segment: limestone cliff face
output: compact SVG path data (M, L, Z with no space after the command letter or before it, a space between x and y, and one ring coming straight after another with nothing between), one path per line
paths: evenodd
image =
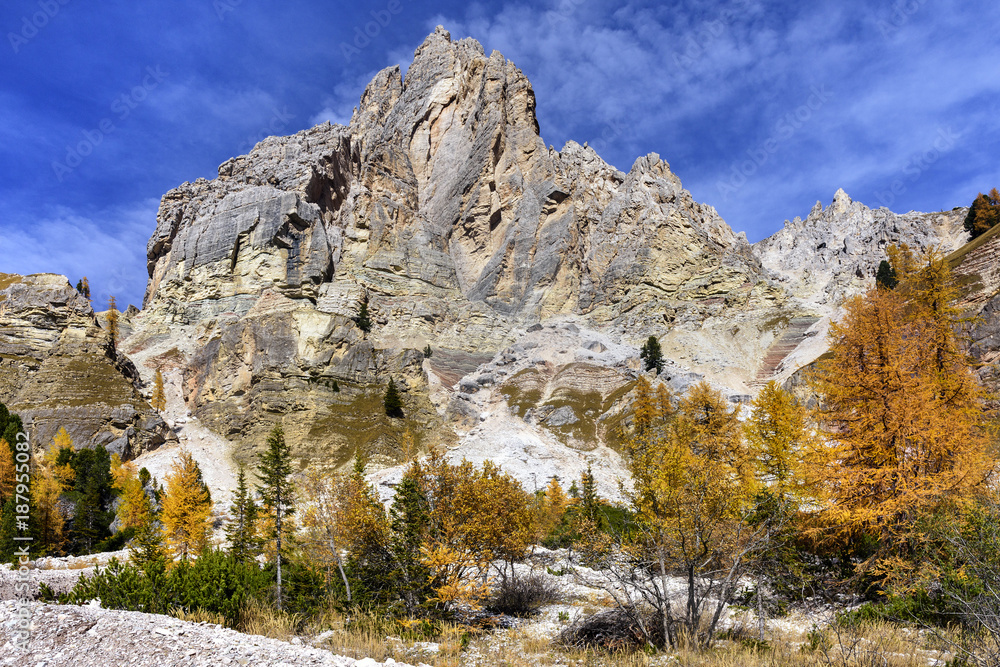
M973 318L968 332L972 342L970 352L979 364L978 373L987 388L992 392L995 406L1000 394L1000 316L1000 227L995 227L950 255L948 259L963 289L962 303L968 315Z
M33 442L40 446L48 444L61 426L65 427L78 447L103 444L126 460L157 447L172 435L164 422L142 397L137 389L138 373L129 360L112 352L108 346L106 332L100 327L89 302L72 288L65 277L48 274L22 276L0 273L0 400L24 419Z
M643 156L626 174L608 165L593 150L571 142L560 152L546 147L539 134L533 89L521 71L497 52L488 56L474 39L455 41L440 28L419 47L404 80L396 66L380 72L366 89L349 127L322 125L289 137L273 137L220 166L218 179L184 184L163 197L155 232L148 243L149 280L145 305L125 346L145 370L171 363L184 367L188 403L212 428L235 439L260 440L269 422L282 417L297 446L346 453L353 433L332 433L330 406L377 402L375 391L391 376L402 382L415 411L425 413L424 444L453 440L427 401L430 380L416 351L429 344L445 358L472 354L487 360L512 342L526 326L554 317L579 317L585 326L616 330L635 343L652 334L667 338L667 348L712 372L750 378L769 337L751 326L733 326L732 320L755 320L775 308L782 295L766 284L760 264L743 235L734 234L712 207L696 203L658 155ZM367 336L351 320L366 299L376 325ZM718 350L697 360L692 348L709 339L723 341ZM399 434L381 433L375 440L391 440Z
M514 325L562 313L587 314L597 324L617 323L626 311L652 309L668 300L718 296L759 278L760 266L743 237L735 235L712 208L695 203L665 162L654 155L639 159L627 175L609 166L591 150L571 143L561 152L547 149L538 133L533 90L521 71L497 52L487 57L475 40L454 41L440 28L417 51L404 83L396 66L381 72L367 88L349 128L325 125L291 137L266 139L249 154L221 165L218 180L185 184L164 197L156 231L148 245L150 276L145 305L191 322L222 311L244 315L264 289L273 288L291 299L307 299L321 311L352 315L363 293L383 321L382 338L427 339L466 350L499 346Z
M957 249L969 239L962 225L968 209L960 208L945 212L896 214L885 208L873 209L852 200L841 188L836 193L830 206L824 209L819 201L804 220L797 217L778 232L754 245L754 250L765 267L778 277L780 284L805 302L832 309L848 296L859 293L871 286L879 263L884 258L887 245L906 243L917 251L935 246L945 255Z

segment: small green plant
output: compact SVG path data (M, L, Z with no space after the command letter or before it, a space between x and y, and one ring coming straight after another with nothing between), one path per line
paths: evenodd
M363 300L359 308L358 313L354 320L357 325L362 331L366 333L370 331L372 324L369 313L367 300Z
M569 620L569 611L558 611L558 618L559 622L563 623L567 623Z
M813 652L825 649L829 644L827 636L825 631L820 629L817 624L813 623L811 628L806 635L806 641L800 649L804 652Z

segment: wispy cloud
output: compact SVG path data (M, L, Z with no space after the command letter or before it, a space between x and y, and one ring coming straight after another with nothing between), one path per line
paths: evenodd
M122 207L116 207L86 215L63 207L57 207L37 218L32 216L17 224L8 219L0 227L0 247L4 256L4 271L23 274L34 273L54 273L66 275L74 285L82 276L88 276L95 309L105 309L109 295L115 295L122 309L130 303L141 307L145 286L146 266L145 245L155 226L158 201L153 200Z

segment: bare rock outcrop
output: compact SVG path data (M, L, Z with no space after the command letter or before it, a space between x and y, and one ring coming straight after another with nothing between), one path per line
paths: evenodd
M827 208L818 201L807 217L786 221L783 230L753 245L764 266L778 278L780 284L806 303L831 311L848 296L859 293L872 286L875 273L888 245L905 243L917 251L936 246L944 255L956 250L968 241L968 233L962 228L967 209L961 208L935 213L917 213L896 214L886 208L872 209L854 200L840 188Z
M172 435L164 422L145 400L138 389L139 374L130 360L112 350L88 300L72 288L65 277L50 274L20 275L0 274L0 401L23 418L33 442L42 446L50 442L60 427L65 427L78 447L103 444L126 460L157 447Z
M740 382L753 377L771 335L758 327L781 311L782 291L771 289L746 237L734 233L712 207L695 202L666 163L654 154L639 158L626 174L605 163L592 149L570 142L560 152L546 147L539 133L533 89L521 70L497 52L487 55L475 39L457 40L439 28L418 48L404 80L397 66L379 72L363 94L349 127L325 124L288 137L271 137L220 167L218 178L183 184L163 197L155 231L148 244L149 279L144 307L125 346L146 374L166 364L183 368L186 397L194 414L219 433L245 443L259 443L272 422L282 420L297 451L343 462L351 454L356 429L336 426L350 410L364 410L378 423L378 400L389 377L401 384L422 445L453 443L456 437L447 409L434 410L419 351L429 344L445 359L471 355L488 359L512 343L529 325L564 316L579 316L587 327L614 330L636 344L651 334L664 337L667 353L702 372ZM397 424L389 422L369 433L364 446L391 459L399 454ZM375 324L367 335L352 320L365 301Z

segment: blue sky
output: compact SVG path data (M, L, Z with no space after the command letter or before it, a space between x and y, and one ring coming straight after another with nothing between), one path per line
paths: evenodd
M482 3L395 0L349 3L290 0L173 0L169 2L54 0L4 0L0 19L0 272L51 271L90 279L97 308L114 292L120 303L141 303L146 277L145 242L154 228L159 197L183 181L214 177L219 163L246 151L265 134L290 134L324 120L347 120L366 83L383 66L409 64L414 50L438 23L458 37L472 36L516 62L534 84L543 139L559 148L568 140L591 143L607 161L626 171L638 156L657 151L698 200L714 205L732 227L756 241L778 230L785 219L806 214L817 199L828 205L838 186L872 207L886 205L897 211L946 209L970 203L977 192L1000 184L1000 4L987 0L936 0L773 2L750 0L657 3L592 0L517 1ZM359 49L348 48L366 25L373 36Z

